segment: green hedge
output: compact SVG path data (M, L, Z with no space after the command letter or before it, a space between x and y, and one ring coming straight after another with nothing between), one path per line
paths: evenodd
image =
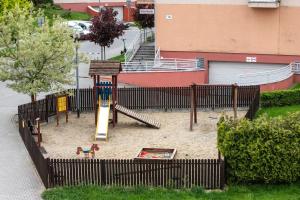
M265 92L261 94L261 107L283 106L290 105L300 104L300 89L296 89L292 90L286 90L269 92Z
M234 183L249 182L277 183L286 182L293 182L299 180L300 176L300 112L296 112L285 117L269 118L265 115L262 116L252 121L245 119L238 121L234 121L232 118L222 117L218 124L218 148L222 154L226 159L226 173L229 181Z

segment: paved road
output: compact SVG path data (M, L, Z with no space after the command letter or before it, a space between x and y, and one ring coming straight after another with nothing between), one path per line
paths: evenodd
M29 199L31 200L40 199L40 194L44 189L43 185L36 171L29 155L18 133L18 129L16 123L14 123L14 117L17 112L17 105L30 101L29 97L14 92L6 87L5 83L0 83L0 147L0 168L0 200L25 200Z
M14 117L17 112L17 106L28 102L31 100L28 96L16 93L10 89L7 88L5 84L0 82L0 161L0 200L30 200L41 199L40 195L45 188L44 187L39 177L32 161L18 133L18 129L16 123L14 123ZM113 45L107 50L107 58L108 58L118 55L123 48L123 42L121 39L117 39ZM90 52L99 52L100 47L90 42L84 41L81 46L80 51L85 53ZM138 30L136 28L132 28L125 32L126 44L130 43L135 39L138 34ZM80 64L80 76L87 76L88 74L89 64ZM80 83L80 87L87 87L91 86L92 82L90 79L85 78L81 78Z

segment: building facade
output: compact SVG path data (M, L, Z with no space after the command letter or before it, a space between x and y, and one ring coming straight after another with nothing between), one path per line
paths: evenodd
M279 69L295 61L300 61L300 31L298 31L300 24L300 1L298 0L231 0L156 0L156 48L160 48L161 56L165 58L205 58L205 77L202 81L203 83L222 84L234 83L236 78L240 74L261 72ZM294 80L290 80L286 85L292 84Z

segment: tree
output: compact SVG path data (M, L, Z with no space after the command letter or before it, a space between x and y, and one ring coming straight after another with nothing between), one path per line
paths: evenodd
M140 9L154 9L154 5L152 4L137 4L137 8L134 15L134 19L137 24L143 29L149 28L153 28L154 26L154 15L152 14L140 14Z
M0 16L2 16L6 10L7 11L12 10L16 8L16 7L23 8L29 8L30 6L30 1L28 0L0 0Z
M48 25L47 18L42 26L38 26L37 22L43 14L39 11L37 12L18 8L5 13L0 23L0 81L7 81L7 86L18 92L30 95L33 103L38 93L61 90L64 85L72 83L72 75L74 52L75 45L71 37L72 33L67 26L60 18L54 18L52 26Z
M52 5L53 4L53 0L31 0L34 5L36 6L42 4L51 4Z
M111 44L113 44L115 38L118 38L125 33L123 31L129 27L122 23L118 23L116 17L118 13L119 12L115 11L111 8L105 8L103 9L102 9L99 16L95 16L92 20L91 32L88 37L89 40L101 46L101 59L105 58L105 47L110 47Z

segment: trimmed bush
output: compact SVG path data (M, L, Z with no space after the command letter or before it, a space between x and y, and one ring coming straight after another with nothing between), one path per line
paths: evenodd
M240 183L244 182L249 183L253 182L258 183L278 183L293 182L299 180L300 176L300 112L297 112L285 117L269 118L265 115L262 116L252 121L246 119L242 119L239 121L235 121L231 118L226 117L222 117L218 124L218 148L222 154L226 159L226 172L229 182Z
M300 89L296 89L292 90L285 90L269 92L265 92L261 94L261 107L283 106L290 105L300 104Z

